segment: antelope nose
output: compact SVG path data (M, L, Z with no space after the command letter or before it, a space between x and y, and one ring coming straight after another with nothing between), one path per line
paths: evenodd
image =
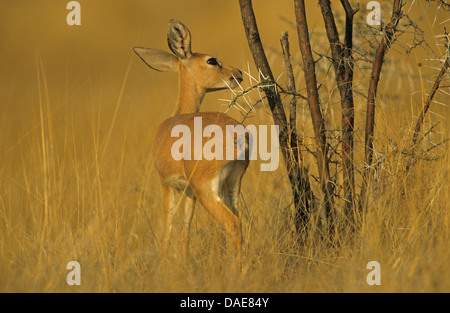
M240 83L243 81L243 74L241 70L237 69L237 72L240 74L236 75L235 79Z

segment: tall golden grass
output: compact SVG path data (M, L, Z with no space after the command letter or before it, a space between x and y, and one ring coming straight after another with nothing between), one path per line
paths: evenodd
M124 6L118 2L81 3L83 12L82 26L77 29L64 25L66 12L51 1L21 4L3 4L6 22L20 21L7 31L3 26L0 54L2 58L0 136L0 292L383 292L449 292L449 155L448 142L420 156L410 171L404 169L412 157L409 152L413 126L436 70L417 65L424 57L423 51L414 52L409 56L391 50L388 55L391 62L382 75L376 119L377 176L357 232L338 233L332 243L314 238L303 246L296 244L292 218L291 195L284 168L274 172L260 172L256 162L251 165L243 181L240 213L244 237L244 272L239 278L227 274L226 234L200 206L196 207L191 233L191 246L188 264L184 264L178 236L182 221L176 216L169 256L160 256L161 232L161 189L149 154L156 125L169 115L176 98L176 76L151 72L132 55L131 47L139 45L164 48L165 24L172 17L185 18L193 34L194 50L210 48L226 62L245 69L250 60L236 4L226 4L219 21L231 19L230 34L221 33L220 38L204 39L213 31L202 28L186 10L184 0L168 11L165 3L136 1ZM441 122L421 144L421 151L430 147L430 142L441 142L448 137L449 107L435 105L426 119L426 123ZM293 8L268 1L256 5L262 23L277 8L288 17ZM358 98L356 161L362 163L363 97ZM324 95L330 126L340 119L339 105L333 104L332 78L330 78L328 96ZM369 286L366 282L368 261L378 261L381 266L381 286ZM74 260L81 264L81 286L68 286L66 264ZM312 133L307 110L300 106L299 127L307 139ZM432 37L439 32L442 25L431 26L434 16L429 16L422 23L434 48L436 43ZM224 111L217 99L228 96L226 92L208 95L204 107ZM270 121L263 106L250 121L255 124ZM283 72L282 59L273 53L272 63L277 73ZM288 27L277 19L271 27L281 31ZM162 16L147 24L146 10L154 17L160 12ZM191 5L200 13L205 2L197 1ZM364 77L358 77L356 86L364 92ZM205 18L211 29L219 28L210 16ZM436 99L448 105L448 95L440 94ZM271 46L275 46L278 39L263 35ZM418 3L414 15L422 17L423 7ZM154 30L147 26L163 23ZM443 88L448 92L448 80ZM145 39L148 34L154 41Z

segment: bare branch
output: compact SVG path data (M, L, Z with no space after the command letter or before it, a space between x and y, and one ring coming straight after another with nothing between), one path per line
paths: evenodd
M353 89L354 64L353 53L353 18L359 9L353 10L349 2L345 0L340 1L346 13L345 32L344 46L340 41L339 36L331 6L330 0L319 0L319 3L325 25L327 37L331 48L331 61L334 67L336 82L340 93L342 108L342 148L343 178L343 186L346 210L349 211L353 203L354 195L354 167L353 163L354 129L354 112Z
M300 49L303 61L303 68L305 79L309 105L314 129L316 143L320 151L317 155L319 174L322 190L324 194L326 214L328 214L331 209L333 189L330 179L330 175L327 154L327 150L326 129L320 106L320 102L317 84L317 80L315 70L315 64L312 53L308 29L305 4L304 0L294 0L295 12Z
M280 39L281 44L283 52L286 69L287 81L287 92L291 93L290 102L290 113L289 118L290 122L289 123L291 130L291 135L296 132L296 110L297 100L294 94L295 92L295 80L293 72L292 65L290 61L290 53L289 48L288 33L286 32L281 34ZM294 139L296 142L296 138L291 138L291 143Z
M264 81L274 82L275 81L270 67L261 41L251 0L239 0L240 9L243 23L249 47L252 53L255 64L262 75ZM264 88L265 93L272 113L275 125L279 125L279 131L280 143L283 156L286 163L290 159L288 150L289 134L286 117L280 96L273 88Z
M295 114L296 104L295 85L293 80L288 87L289 91L293 94L291 98L291 108L290 123L288 124L280 96L276 91L278 89L267 88L263 89L267 97L275 124L279 126L279 137L280 145L291 186L296 210L296 223L297 231L305 231L309 216L312 194L309 181L306 170L300 165L299 156L299 149L295 124L296 120ZM275 82L274 78L266 57L257 26L251 0L239 0L243 24L250 49L252 53L255 64L263 76L263 80L271 83Z
M397 26L401 17L402 0L394 0L393 10L391 19L384 32L384 36L376 51L374 62L373 64L371 77L368 90L367 110L366 117L365 151L365 164L366 168L365 173L365 177L367 182L373 155L373 137L374 129L375 107L375 102L377 90L385 55L390 46L391 46L394 35L397 29Z
M286 69L287 81L287 91L291 94L290 101L290 120L289 124L290 128L290 133L291 157L294 159L290 161L297 164L297 171L292 173L293 179L296 183L294 190L294 203L303 203L307 205L303 206L308 208L312 197L307 168L302 165L303 161L300 149L301 142L299 142L296 127L296 111L297 99L295 93L295 80L291 62L290 61L290 53L289 48L288 33L286 32L281 34L280 40L283 52ZM296 211L295 224L298 233L302 229L309 219L308 212L298 207Z
M447 57L440 72L437 77L435 82L430 92L422 110L416 125L415 130L413 136L413 145L417 145L416 144L418 140L418 135L420 131L421 127L423 123L424 117L428 111L431 103L434 97L445 74L450 66L450 58L447 54Z

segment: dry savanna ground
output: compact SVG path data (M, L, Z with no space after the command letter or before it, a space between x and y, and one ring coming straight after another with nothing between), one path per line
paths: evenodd
M243 180L240 209L244 241L244 272L239 278L229 275L225 232L198 204L191 229L191 250L187 266L183 261L180 242L181 214L175 217L171 247L166 258L161 257L161 188L149 153L156 127L169 115L176 100L176 74L151 72L132 52L133 45L167 49L165 36L169 19L178 18L192 30L193 50L212 53L225 62L255 73L243 30L237 1L175 1L169 6L166 1L81 1L82 21L81 26L67 26L65 1L28 1L0 1L0 245L0 292L375 292L449 292L449 144L444 142L449 133L449 81L442 82L443 87L425 120L425 130L438 123L420 144L420 151L414 157L410 152L412 129L439 66L432 62L433 55L427 48L418 48L408 55L399 47L389 51L381 80L377 102L375 138L377 169L369 200L356 231L338 233L333 242L313 239L302 245L296 244L292 216L293 212L290 189L282 162L275 172L260 172L258 161L251 164ZM284 71L278 40L280 31L289 30L293 59L300 60L295 31L286 20L294 20L292 3L288 1L254 1L263 40L276 76ZM426 3L415 3L409 13L424 30L429 44L437 53L445 51L434 36L442 32L449 13L439 12L432 5L425 16ZM356 161L360 170L363 152L365 97L368 82L362 67L355 78L356 100ZM340 111L332 75L324 70L318 74L323 86L320 91L329 126L339 125ZM315 3L308 7L311 28L315 27L312 43L326 42L322 21ZM307 107L303 102L298 109L298 128L311 145L312 129ZM232 97L229 90L207 95L201 110L226 110L219 99ZM81 286L69 286L66 281L69 261L78 261L81 266ZM378 261L381 267L381 286L369 286L366 281L369 261ZM247 122L257 125L270 123L269 109L262 104ZM299 90L304 86L300 68L295 66ZM309 158L307 165L314 174L316 164ZM239 110L231 109L229 114L239 118ZM366 14L365 1L361 1L361 14ZM404 169L413 159L414 164L408 172ZM391 15L387 8L382 14Z

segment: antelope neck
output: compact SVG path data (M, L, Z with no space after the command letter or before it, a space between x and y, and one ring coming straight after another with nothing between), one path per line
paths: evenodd
M179 82L178 97L176 105L172 115L173 116L190 113L195 113L199 112L200 106L205 94L205 91L198 88L193 77L191 72L187 69L180 66L179 73Z

